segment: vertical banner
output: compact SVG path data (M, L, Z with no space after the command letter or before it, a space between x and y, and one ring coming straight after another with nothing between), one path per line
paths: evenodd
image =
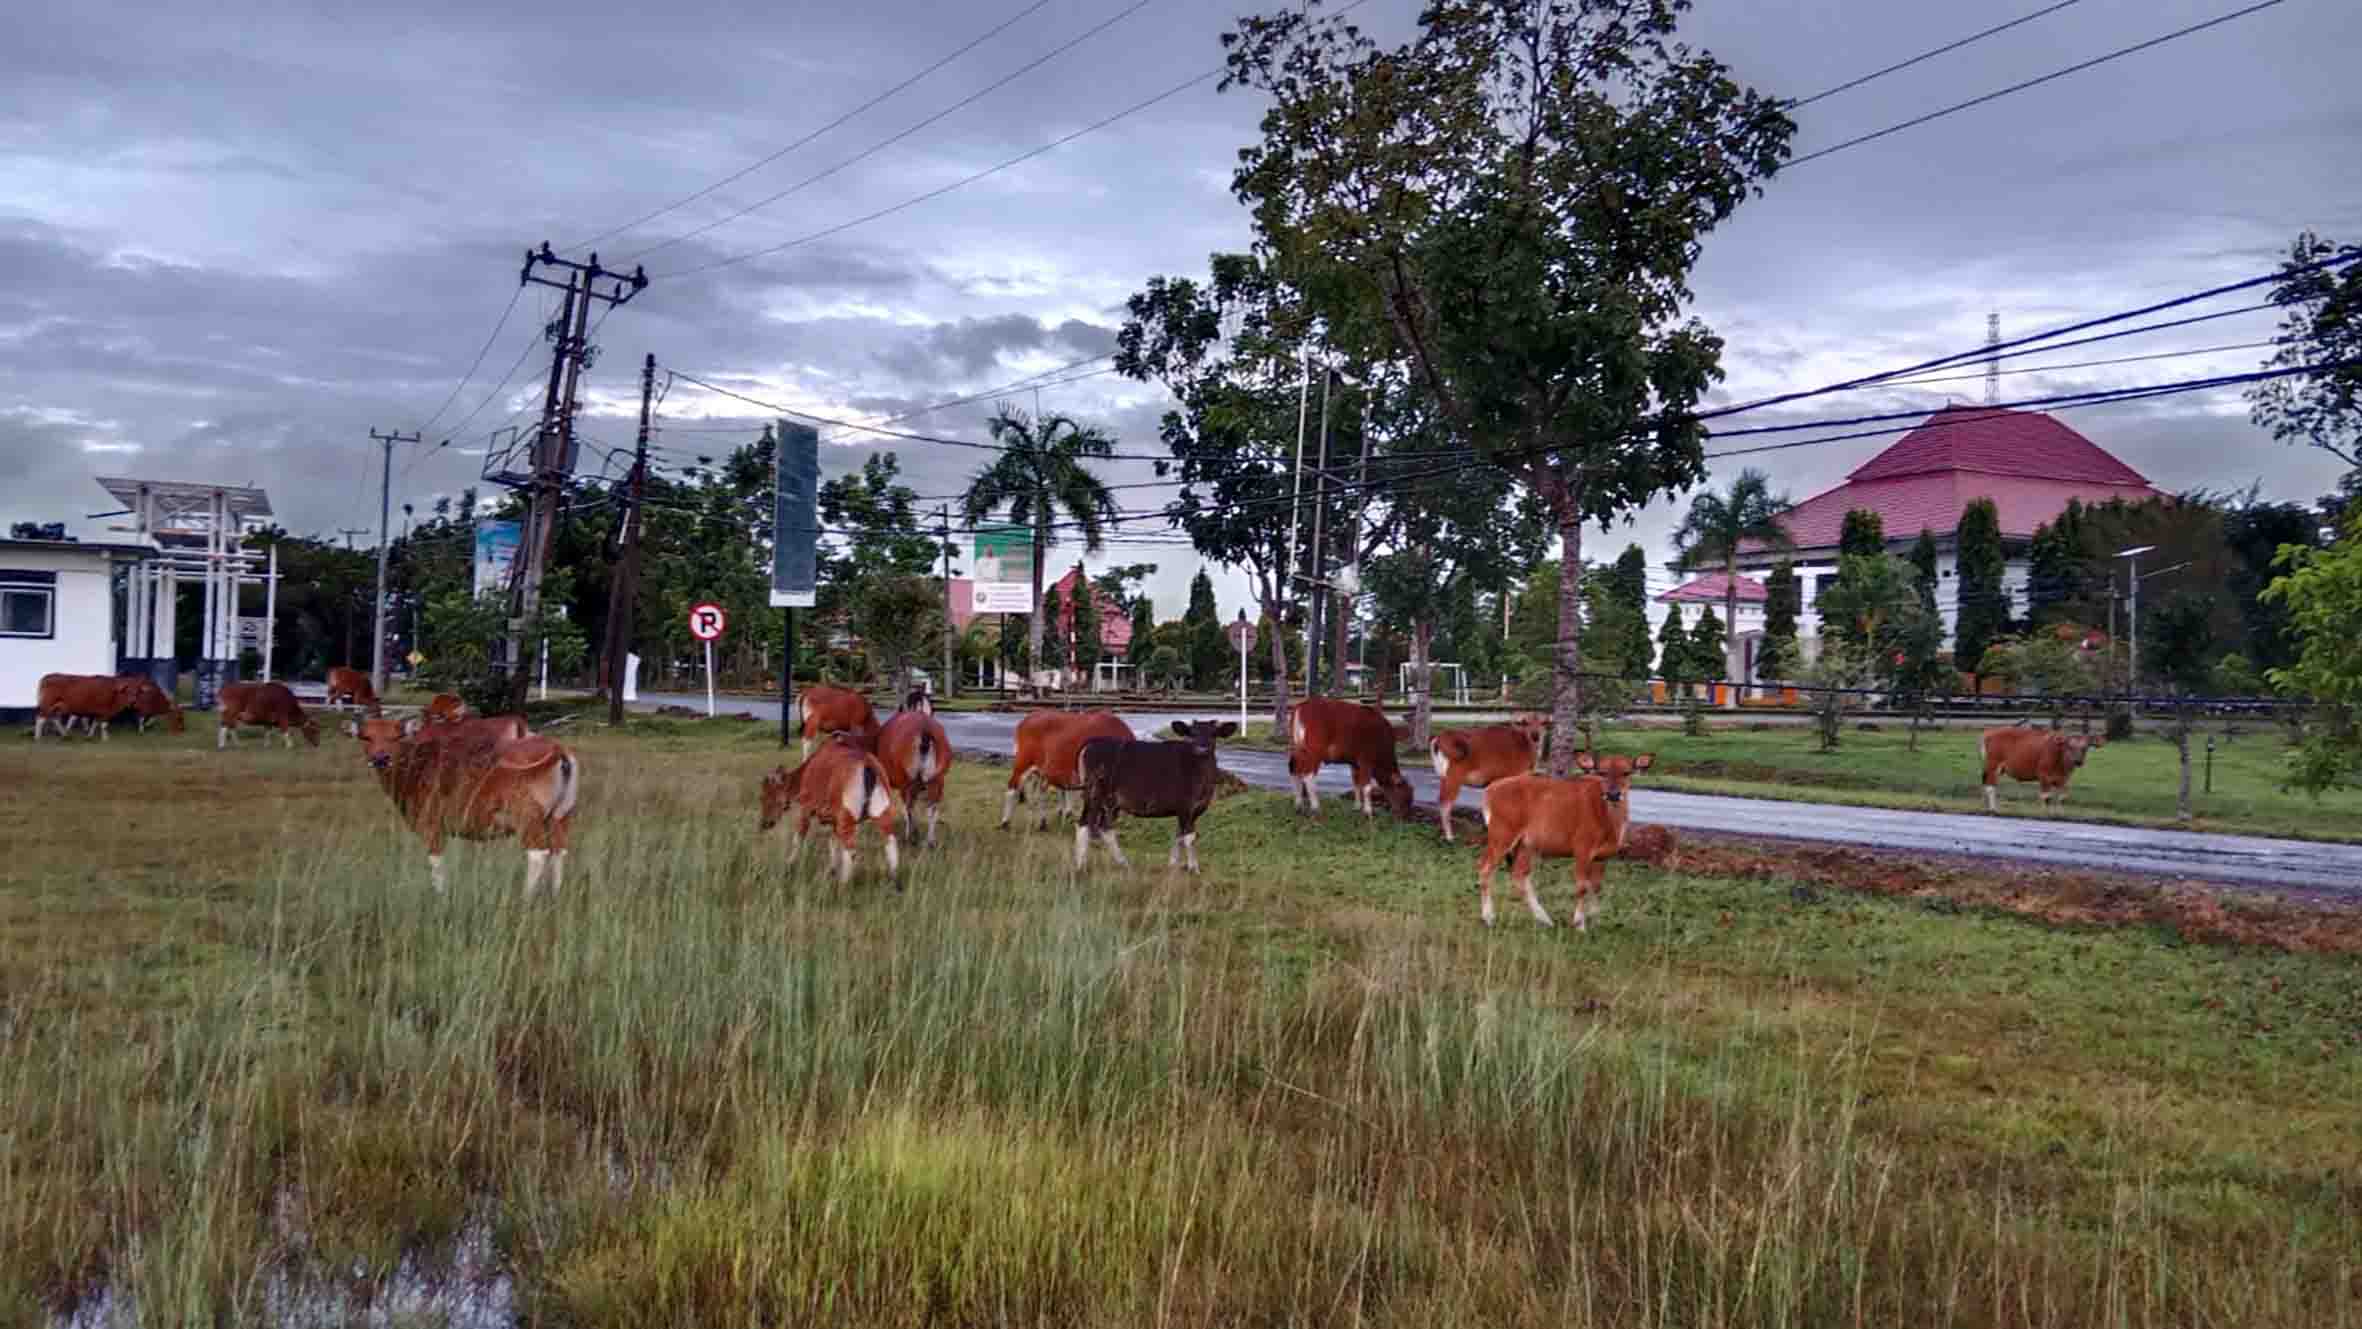
M1032 613L1033 535L1030 527L1009 525L979 526L973 538L973 613Z
M475 524L474 540L473 591L478 598L489 593L507 593L521 540L521 525L511 521L490 521L478 519Z
M816 588L817 494L819 467L817 431L812 427L781 420L777 427L777 461L774 514L774 556L769 606L790 608L815 606Z

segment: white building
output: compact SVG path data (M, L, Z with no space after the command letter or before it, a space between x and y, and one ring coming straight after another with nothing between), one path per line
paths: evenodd
M157 552L144 546L65 541L0 539L0 716L12 721L29 719L36 700L39 678L48 673L105 675L115 673L121 648L114 587L117 564L140 564Z

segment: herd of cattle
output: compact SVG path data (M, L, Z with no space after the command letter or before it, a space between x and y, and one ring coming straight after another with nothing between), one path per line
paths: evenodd
M443 889L446 840L518 838L527 852L525 894L560 885L582 775L579 757L562 742L531 731L523 716L473 717L457 696L437 695L416 717L386 719L365 672L341 668L330 671L328 698L364 712L345 726L408 827L426 843L433 886ZM1534 919L1553 925L1532 886L1536 859L1570 859L1575 889L1574 924L1586 928L1609 860L1632 844L1626 790L1654 757L1575 754L1581 777L1563 780L1535 773L1548 727L1544 717L1526 714L1511 723L1443 732L1428 747L1442 785L1439 808L1443 839L1454 840L1452 808L1462 787L1482 788L1485 841L1477 870L1482 919L1493 923L1492 877L1504 859ZM866 823L881 836L889 875L899 874L898 836L916 836L923 809L928 847L936 846L952 747L925 692L915 691L884 721L856 691L819 684L799 693L789 720L802 737L799 765L775 768L761 781L759 829L767 831L794 815L789 862L818 823L830 832L832 865L841 883L855 871L859 830ZM1086 868L1093 838L1120 864L1127 864L1113 831L1120 815L1176 820L1168 865L1197 872L1196 829L1217 791L1216 745L1238 731L1230 722L1174 721L1166 741L1142 741L1113 710L1037 711L1020 721L999 826L1008 828L1020 804L1039 797L1039 828L1050 825L1048 791L1057 790L1060 815L1076 820L1075 867ZM1318 813L1317 775L1325 764L1346 764L1356 805L1370 818L1382 798L1396 817L1409 815L1414 794L1396 756L1405 734L1374 705L1315 697L1292 709L1289 768L1298 809ZM33 736L85 726L99 739L126 713L183 732L182 709L149 678L51 674L39 683ZM1987 807L1994 809L1997 775L2038 784L2042 805L2065 800L2067 782L2102 739L2023 728L1995 728L1979 742ZM320 729L285 684L227 684L220 690L217 748L231 746L245 725L276 729L290 750L297 731L317 747Z

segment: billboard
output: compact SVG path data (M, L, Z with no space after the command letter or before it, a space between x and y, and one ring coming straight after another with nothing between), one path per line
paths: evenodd
M521 540L521 524L513 521L490 521L478 519L474 529L473 593L479 597L489 593L507 593Z
M1009 613L1030 614L1033 610L1032 594L1033 548L1031 527L1010 525L979 526L975 532L973 548L973 611L979 613Z
M773 568L768 603L773 607L813 607L816 602L816 543L819 532L817 497L819 467L817 430L781 419L777 428Z

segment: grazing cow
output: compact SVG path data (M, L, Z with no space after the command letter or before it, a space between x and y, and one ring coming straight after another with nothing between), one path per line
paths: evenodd
M290 750L293 745L293 730L300 727L309 745L316 747L320 738L317 723L306 715L291 691L284 685L276 682L242 683L225 684L220 690L217 738L217 749L235 745L237 729L245 725L276 726Z
M2038 783L2038 799L2047 811L2054 796L2063 808L2071 775L2082 766L2090 749L2104 745L2104 736L2068 735L2025 727L2010 727L1986 729L1980 739L1983 793L1988 812L1998 812L1997 777L2004 770L2016 781Z
M1332 762L1350 762L1355 800L1367 816L1374 817L1376 797L1382 790L1394 817L1408 816L1414 792L1398 766L1396 747L1406 736L1375 706L1314 697L1297 704L1292 711L1290 765L1298 808L1309 813L1319 813L1319 802L1314 782L1322 765Z
M1200 871L1195 848L1197 822L1212 801L1217 781L1216 740L1238 733L1236 722L1175 721L1170 728L1180 741L1146 741L1098 736L1083 743L1078 759L1085 790L1084 811L1076 832L1075 865L1079 871L1087 866L1089 840L1094 833L1120 866L1129 866L1112 829L1119 814L1177 818L1176 836L1168 857L1168 867L1180 866L1185 852L1188 872Z
M1016 728L1015 753L1005 793L1000 828L1008 828L1017 805L1025 799L1028 778L1060 791L1059 816L1069 816L1069 799L1083 786L1075 762L1084 743L1094 738L1133 739L1130 726L1111 710L1092 710L1076 712L1041 710L1027 715ZM1049 827L1050 811L1045 793L1037 830Z
M369 675L366 671L340 666L328 669L325 701L327 705L349 704L361 707L374 717L382 712Z
M856 834L862 821L875 822L882 836L889 877L897 875L899 869L896 828L897 804L890 777L879 759L849 735L822 741L810 757L792 771L778 766L763 780L759 829L765 831L780 823L792 805L797 811L796 823L790 831L789 864L800 857L806 834L816 819L832 829L831 857L840 885L850 881L856 866Z
M179 734L185 732L185 717L177 702L150 677L143 675L124 676L128 687L128 708L137 714L139 728L143 733L152 719L163 718L170 733Z
M1436 735L1429 744L1431 761L1442 782L1438 804L1444 840L1454 842L1453 815L1457 794L1463 785L1483 789L1495 781L1532 772L1550 723L1546 716L1528 712L1508 724L1449 731Z
M61 737L70 734L76 721L86 724L101 741L107 739L110 723L117 714L134 706L139 678L53 673L43 676L37 681L33 737L38 742L46 728L54 727Z
M866 698L860 692L817 683L797 693L791 705L790 724L801 734L801 755L809 760L818 739L837 733L853 733L865 741L874 740L880 727L874 711Z
M447 723L468 719L469 709L461 697L448 693L438 693L422 709L422 719L427 723Z
M926 844L931 848L939 844L939 825L946 775L953 759L947 733L933 716L931 703L923 691L913 690L898 711L886 721L869 747L889 777L890 786L904 803L907 833L916 842L920 803L926 806Z
M1478 870L1482 919L1488 927L1494 922L1492 879L1496 864L1514 852L1512 877L1535 919L1545 928L1554 923L1536 895L1532 880L1534 858L1572 858L1575 889L1575 927L1587 931L1589 898L1602 890L1605 860L1625 849L1630 813L1625 796L1632 775L1653 765L1653 755L1596 757L1584 751L1575 760L1586 776L1568 781L1534 773L1502 780L1487 788L1483 809L1488 834Z
M580 765L571 749L547 737L525 733L517 718L428 726L416 717L399 720L374 717L348 722L346 732L360 741L369 766L411 830L426 842L432 887L440 894L447 885L443 854L447 836L473 840L518 837L526 848L525 896L535 896L546 870L553 894L562 888L565 858L581 780Z

